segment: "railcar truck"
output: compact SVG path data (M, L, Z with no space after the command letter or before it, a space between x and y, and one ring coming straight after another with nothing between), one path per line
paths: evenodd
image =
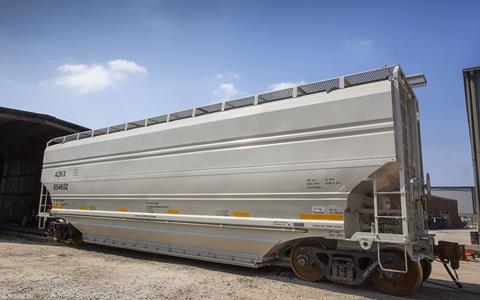
M370 279L383 292L395 295L406 295L416 290L429 275L435 255L434 236L429 234L426 225L426 200L429 194L423 170L418 105L413 88L427 84L424 75L405 76L399 65L378 69L190 109L137 121L52 139L47 145L44 156L39 214L39 227L49 227L57 240L73 239L91 243L256 268L274 264L289 266L299 278L309 281L325 280L357 286ZM456 246L439 248L443 262L458 268Z

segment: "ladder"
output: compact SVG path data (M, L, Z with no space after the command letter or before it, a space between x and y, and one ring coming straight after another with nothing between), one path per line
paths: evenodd
M408 238L407 210L406 205L407 205L404 197L402 197L405 192L404 191L400 191L382 192L377 190L376 178L372 179L373 185L373 193L374 215L374 234L377 239L381 233L379 231L379 219L396 219L401 220L402 224L402 235L404 239ZM397 216L385 215L379 215L378 195L400 195L400 207L401 215Z
M49 196L48 192L46 188L42 182L41 186L40 197L38 215L37 215L39 219L38 222L38 228L41 229L45 229L46 224L47 220L49 217L49 212L51 208L51 203L47 200L49 200Z
M373 193L374 215L374 229L375 239L377 239L377 257L378 263L382 271L397 273L402 273L404 274L408 272L408 267L407 260L408 260L406 247L407 246L403 245L403 256L405 269L403 270L390 269L386 268L382 265L380 253L380 244L385 241L381 241L378 222L379 219L396 219L401 220L403 230L402 235L404 239L409 235L405 233L405 228L409 228L405 226L407 221L407 215L406 202L402 194L405 193L401 191L381 192L377 190L376 178L374 177L372 181L373 185ZM378 207L378 195L399 195L401 200L400 202L401 210L401 216L394 216L380 215Z

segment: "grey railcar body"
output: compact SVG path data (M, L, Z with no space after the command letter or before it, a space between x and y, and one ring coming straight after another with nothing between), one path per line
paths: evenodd
M412 89L413 85L398 66L394 66L213 105L52 140L45 151L42 181L52 203L41 202L41 215L64 220L80 231L85 242L253 267L258 267L285 260L284 255L298 241L317 238L335 242L337 250L368 252L375 256L383 245L399 245L413 261L432 256L432 239L425 226L424 186L417 101Z

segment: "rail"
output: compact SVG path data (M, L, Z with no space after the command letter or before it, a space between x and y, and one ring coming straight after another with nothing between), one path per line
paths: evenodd
M387 80L392 78L395 65L373 70L316 82L301 85L251 96L241 98L189 109L154 117L107 127L54 138L47 143L47 146L88 138L155 125L161 124L188 118L197 117L204 115L250 106L259 105L266 103L300 97L313 94L325 92L328 93L335 90L380 81ZM416 74L405 78L412 88L426 86L426 80L424 74Z

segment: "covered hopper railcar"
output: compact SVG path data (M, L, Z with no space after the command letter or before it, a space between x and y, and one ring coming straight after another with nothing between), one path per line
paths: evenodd
M45 226L48 217L58 239L80 236L85 242L258 268L270 264L288 264L300 278L311 281L323 279L354 285L371 278L382 291L398 295L408 294L419 287L433 257L433 238L425 226L425 186L423 176L417 99L411 88L425 83L423 76L407 77L397 65L179 112L55 139L46 148L42 175L43 195L40 207L40 227Z

